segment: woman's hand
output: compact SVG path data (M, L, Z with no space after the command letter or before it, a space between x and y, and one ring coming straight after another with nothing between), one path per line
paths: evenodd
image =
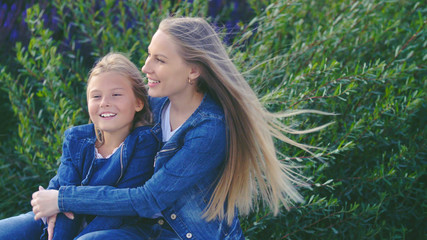
M58 202L58 191L56 190L40 190L34 193L33 193L32 197L31 204L33 208L33 212L35 215L35 220L41 219L43 217L49 217L55 215L61 211L59 211Z

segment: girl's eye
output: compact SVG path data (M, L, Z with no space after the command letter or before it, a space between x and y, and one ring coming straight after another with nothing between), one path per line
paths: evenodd
M118 94L113 94L113 96L122 96L124 94L120 94L116 93Z
M91 97L95 99L100 98L100 96L99 95L95 95L93 96Z

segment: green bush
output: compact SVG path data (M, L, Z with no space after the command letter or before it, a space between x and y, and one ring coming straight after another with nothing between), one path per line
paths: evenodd
M308 108L338 113L334 116L302 115L285 119L285 123L299 129L312 128L331 121L336 122L320 132L289 136L296 141L326 148L317 150L315 159L299 149L277 142L283 160L303 164L302 174L310 178L312 189L300 188L307 202L295 206L289 211L284 209L277 217L261 206L249 216L241 218L246 239L423 239L427 237L425 184L427 151L425 127L427 123L426 69L427 49L425 3L413 1L302 1L294 1L266 1L249 1L255 9L256 17L248 24L241 24L241 31L228 49L233 59L267 108L273 112ZM31 193L40 185L45 185L55 173L61 151L61 138L65 128L87 122L85 86L88 71L96 59L110 51L126 52L135 64L142 67L150 38L161 19L172 13L189 16L206 16L207 1L196 1L192 4L182 2L158 5L155 1L124 1L115 6L111 0L97 7L94 1L57 1L53 3L57 6L61 32L56 34L42 25L41 11L36 4L27 11L27 20L32 36L28 44L17 43L15 61L9 65L18 67L0 66L2 88L8 92L10 104L17 120L17 129L1 147L3 153L0 157L0 189L5 193L0 200L0 218L30 210L29 202Z

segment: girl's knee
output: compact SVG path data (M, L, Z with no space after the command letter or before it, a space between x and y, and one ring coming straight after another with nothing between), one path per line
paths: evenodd
M89 240L89 239L93 240L100 239L97 235L100 235L96 232L91 232L93 233L88 233L83 235L83 236L76 237L74 240Z
M74 240L99 240L116 239L111 237L114 236L114 235L112 231L114 230L102 230L100 231L96 231L88 233L85 234L81 236L77 236Z

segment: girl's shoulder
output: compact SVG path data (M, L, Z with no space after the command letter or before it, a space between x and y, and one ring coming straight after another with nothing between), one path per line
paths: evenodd
M131 135L141 135L150 134L152 127L151 125L143 125L145 126L140 126L135 128L130 134Z
M146 126L141 126L137 127L128 135L127 140L130 141L139 143L143 142L144 143L153 143L157 141L155 136L151 129L152 129L152 126L150 125L144 125Z
M73 140L82 139L96 139L94 126L91 122L91 124L87 124L75 126L68 128L64 133L65 140L66 139L75 139Z

